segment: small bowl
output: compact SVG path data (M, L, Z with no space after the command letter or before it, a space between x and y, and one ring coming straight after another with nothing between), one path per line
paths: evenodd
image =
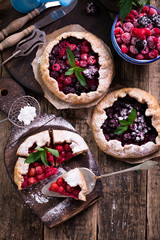
M111 39L113 46L118 54L125 60L133 64L140 65L144 65L157 61L159 58L160 60L160 54L157 58L153 59L145 60L140 60L133 58L126 54L122 53L122 52L116 40L114 33L115 26L118 18L120 14L119 13L114 21L111 31ZM159 12L160 12L160 10L150 5L146 5L155 9Z

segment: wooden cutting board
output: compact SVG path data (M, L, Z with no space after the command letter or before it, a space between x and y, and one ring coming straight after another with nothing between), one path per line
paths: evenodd
M62 170L68 171L76 167L84 167L88 168L93 171L97 175L99 175L99 171L92 154L89 150L86 155L80 155L66 162L60 167L57 175L55 175L49 179L46 179L22 191L18 191L21 196L24 200L30 207L38 216L46 226L50 228L67 220L86 208L92 204L99 199L102 195L102 185L100 180L98 180L96 186L93 191L87 197L87 201L85 202L69 198L60 198L48 197L42 194L41 190L45 184L46 184L50 181L55 177L60 174ZM57 129L62 129L74 132L76 132L72 125L62 118L51 114L44 114L31 125L21 129L13 126L10 137L7 144L5 148L5 165L9 176L16 189L18 188L14 183L14 167L17 160L16 151L20 144L29 136L42 131L50 128ZM0 86L0 109L6 113L9 109L9 105L11 105L16 98L16 94L18 98L19 97L25 94L22 88L16 83L11 79L1 79Z
M98 6L98 10L95 14L91 15L85 13L84 8L89 0L79 0L77 6L69 14L57 21L41 29L47 34L52 32L65 26L72 24L79 24L87 30L101 38L105 43L111 47L110 36L111 29L112 23L111 19L108 13L100 1L95 1L97 6ZM44 94L40 86L34 77L32 69L31 64L35 56L37 49L35 49L29 56L16 58L12 60L6 64L6 68L13 78L25 87L39 94ZM49 13L57 8L52 8L46 10L33 20L28 23L25 28L30 25L41 19ZM7 49L2 52L2 56L3 60L4 60L11 56L16 47L12 47ZM8 24L13 21L12 14L8 18Z

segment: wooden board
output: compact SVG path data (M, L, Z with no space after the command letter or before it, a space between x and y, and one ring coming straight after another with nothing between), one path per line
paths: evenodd
M98 1L96 1L97 7L98 5L98 10L96 14L91 15L84 13L84 7L88 1L86 0L79 0L77 5L74 10L64 17L54 23L47 26L42 29L47 34L52 32L65 26L72 24L79 24L87 30L91 32L99 37L106 43L111 47L110 37L110 33L112 22L109 15L102 4ZM20 57L13 60L6 64L7 69L12 76L14 78L25 87L39 94L44 94L41 88L37 82L34 78L33 72L32 70L31 63L35 57L36 49L27 57ZM25 27L37 21L45 16L49 13L53 11L53 8L44 11L42 14L25 26ZM4 50L2 54L3 60L7 59L14 51L15 47L13 47L6 50ZM12 13L8 20L8 24L12 19Z
M41 192L42 187L54 178L60 174L60 169L57 174L53 177L40 182L26 189L19 192L24 200L29 206L39 217L48 227L52 227L67 220L92 204L99 199L102 194L102 188L101 181L98 180L95 188L87 197L87 202L79 201L69 198L56 198L44 196ZM5 149L5 165L9 176L12 182L15 186L17 188L14 182L14 167L17 160L16 152L20 144L29 136L47 129L64 129L69 131L76 132L76 130L67 121L60 117L59 118L54 115L43 114L35 121L30 125L25 128L18 128L15 126L13 126L9 140ZM12 103L19 97L25 94L23 89L16 83L11 79L2 78L0 84L0 109L7 113ZM62 165L59 169L63 168L64 170L68 171L76 167L85 167L91 169L97 176L99 173L95 160L90 151L85 155L79 155L68 161Z

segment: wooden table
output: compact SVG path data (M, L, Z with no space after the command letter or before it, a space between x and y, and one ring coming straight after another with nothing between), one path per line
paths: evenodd
M0 195L0 239L29 240L105 240L160 240L160 192L159 188L160 178L160 163L155 169L147 171L143 171L139 174L135 172L109 177L103 180L103 189L104 195L99 201L65 223L51 229L46 228L37 217L23 201L11 183L6 171L3 160L3 156L4 148L10 134L11 124L7 121L0 124L0 184L1 188ZM57 110L44 98L26 89L26 93L37 98L41 105L42 112L48 113L52 113L65 118L77 129L88 144L95 157L101 173L104 173L129 167L130 165L116 160L108 156L100 151L93 139L92 133L84 119L86 113L86 109L78 110ZM146 66L138 66L132 65L123 60L115 53L115 60L116 74L111 87L121 84L126 87L137 87L149 92L160 101L160 86L159 82L160 66L160 61ZM3 21L12 9L8 0L0 0L0 24ZM4 67L0 68L0 76L9 76ZM160 1L152 0L151 4L160 8ZM5 118L5 114L0 111L0 119Z

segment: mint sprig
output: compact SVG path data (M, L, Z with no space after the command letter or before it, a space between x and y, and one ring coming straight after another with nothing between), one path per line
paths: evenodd
M150 4L150 0L120 0L118 4L120 9L120 14L122 21L123 22L125 18L132 9L137 6L144 7L146 4Z
M67 48L67 53L68 61L70 65L73 68L70 68L66 73L65 71L65 76L69 76L73 74L74 72L76 76L80 83L83 87L86 87L86 81L85 79L81 73L82 72L86 69L78 67L77 68L76 63L73 52L72 51L68 45Z
M47 159L46 160L47 155L47 151L49 152L53 155L57 157L59 157L59 154L58 150L52 149L46 147L42 148L38 146L35 149L38 151L36 152L31 152L27 158L26 157L25 163L33 163L39 160L40 158L41 160L44 165L49 166Z
M131 113L128 115L128 119L126 120L119 120L119 123L122 124L118 127L117 128L114 133L115 134L121 134L125 132L126 130L127 132L128 127L134 122L137 117L136 109L132 109Z

